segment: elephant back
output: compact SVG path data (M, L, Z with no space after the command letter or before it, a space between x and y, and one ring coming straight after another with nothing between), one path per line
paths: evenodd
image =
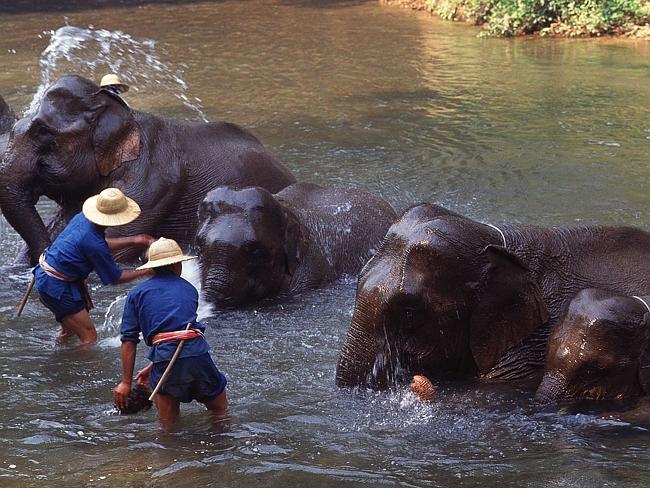
M320 252L328 263L335 271L336 275L347 274L356 275L368 259L375 253L392 222L396 217L395 212L388 202L376 195L362 190L332 187L326 188L307 183L296 183L276 194L277 199L284 205L290 208L298 217L311 236L310 242L317 243Z

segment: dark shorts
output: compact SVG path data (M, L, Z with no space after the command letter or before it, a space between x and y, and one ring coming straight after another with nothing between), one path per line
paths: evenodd
M225 376L217 369L209 353L198 356L177 359L165 383L159 392L173 397L182 403L190 403L193 399L205 404L223 393L227 383ZM151 374L151 388L155 388L169 361L154 363Z
M68 291L64 292L60 299L57 299L45 293L39 291L40 300L48 309L54 313L56 321L61 322L64 317L75 314L82 310L86 309L86 304L84 300L76 300L72 298L72 294Z

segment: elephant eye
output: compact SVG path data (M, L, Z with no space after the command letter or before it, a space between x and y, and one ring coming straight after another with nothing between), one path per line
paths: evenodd
M56 131L42 123L37 123L30 131L32 139L40 149L46 149L56 145L55 139L56 135Z
M259 246L255 245L250 245L252 246L248 246L246 250L248 258L250 261L256 264L260 264L267 260L268 254L265 249Z

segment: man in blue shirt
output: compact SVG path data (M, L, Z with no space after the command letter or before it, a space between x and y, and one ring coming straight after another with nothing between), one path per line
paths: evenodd
M171 427L179 414L180 402L187 403L196 400L204 404L212 414L215 421L221 420L227 415L226 378L216 367L209 353L209 346L203 335L206 326L197 321L198 292L189 282L180 277L182 270L182 262L196 257L184 256L175 240L161 238L151 245L148 252L148 263L137 269L154 269L155 276L133 288L129 293L125 302L121 328L121 345L122 380L114 389L114 404L121 409L127 408L133 374L137 344L141 333L146 344L152 346L147 357L152 362L137 374L136 381L141 384L150 383L152 388L156 387L176 350L180 349L176 362L172 364L170 372L155 399L161 422L165 427ZM185 340L180 347L179 340Z
M98 337L89 313L92 305L84 282L91 271L95 270L104 284L112 284L128 282L140 277L150 275L151 271L121 271L109 252L132 246L147 246L153 241L152 237L144 234L122 238L106 239L104 235L106 227L121 225L131 222L141 213L137 203L123 194L119 189L109 188L85 201L82 212L74 216L52 244L45 250L34 270L36 288L44 305L54 313L56 320L62 324L60 340L74 334L78 336L82 344L94 343Z

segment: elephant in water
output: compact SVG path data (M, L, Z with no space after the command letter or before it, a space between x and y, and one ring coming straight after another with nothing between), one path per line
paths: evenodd
M14 113L2 97L0 95L0 159L6 148L9 136L9 133L16 119Z
M390 229L381 247L360 273L352 322L337 363L336 382L338 386L366 386L383 389L394 383L399 372L422 374L428 377L473 376L502 380L529 377L541 372L548 333L572 298L584 287L606 288L626 295L650 293L650 233L631 227L602 227L544 228L525 225L508 225L497 228L470 219L435 205L423 204L409 209Z
M586 289L578 293L559 322L554 328L549 338L543 379L538 388L535 397L536 402L547 403L569 399L628 399L650 392L650 351L648 347L650 336L650 296L637 297L623 296L597 289Z
M65 76L46 90L36 114L15 123L0 173L0 206L4 215L26 242L32 264L69 219L79 211L84 200L107 187L117 187L140 204L143 214L131 224L109 230L108 237L144 233L172 238L185 247L193 242L196 230L198 205L209 190L223 184L239 187L257 185L276 192L295 181L293 175L250 133L231 123L180 123L142 112L131 110L119 97L88 80L77 76ZM43 194L59 204L60 212L46 228L34 205ZM134 256L121 256L124 261Z
M304 290L321 286L344 274L355 275L375 251L396 216L390 205L381 198L364 191L322 187L306 183L296 183L275 194L258 187L239 189L220 187L207 194L199 209L199 229L197 233L197 244L200 256L202 289L206 299L221 308L239 307L267 297L295 294Z

